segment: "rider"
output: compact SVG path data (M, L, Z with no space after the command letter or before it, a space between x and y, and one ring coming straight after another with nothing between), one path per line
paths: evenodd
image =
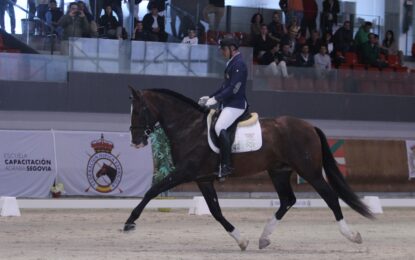
M219 101L221 111L215 127L215 132L219 138L220 146L220 165L218 177L221 178L231 174L232 170L233 170L231 162L231 143L229 134L226 130L242 115L248 107L248 104L245 93L247 77L247 67L238 49L239 45L236 39L230 38L225 38L220 43L220 48L223 56L228 59L225 71L225 80L220 88L210 96L205 96L200 98L199 103L208 107L217 104Z

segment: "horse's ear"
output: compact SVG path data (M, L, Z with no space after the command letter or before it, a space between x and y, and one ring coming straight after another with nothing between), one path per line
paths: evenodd
M128 85L128 86L131 91L133 99L137 99L136 100L140 99L141 93L140 91L136 91L131 85Z

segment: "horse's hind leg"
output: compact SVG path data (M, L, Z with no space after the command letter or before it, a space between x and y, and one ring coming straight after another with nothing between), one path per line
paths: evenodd
M272 233L280 221L286 213L296 202L296 198L293 191L290 183L290 179L292 170L287 168L288 169L283 169L273 170L275 169L268 170L269 175L274 185L279 197L280 202L280 206L278 210L275 214L270 220L264 228L259 240L259 249L262 249L266 247L271 243L269 237Z
M210 211L215 219L220 222L227 232L235 239L242 251L245 251L248 245L249 241L246 239L241 237L239 230L237 229L231 224L226 220L222 214L220 206L218 201L217 194L212 181L198 181L197 184L203 195L208 206Z
M337 194L334 191L324 179L320 170L315 175L311 177L307 176L301 176L305 179L314 187L319 194L324 200L332 211L338 223L341 234L351 241L357 243L362 243L362 239L360 233L352 231L348 226L344 219Z

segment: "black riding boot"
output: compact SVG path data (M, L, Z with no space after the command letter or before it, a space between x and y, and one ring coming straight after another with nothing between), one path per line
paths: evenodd
M232 167L231 158L231 146L232 146L229 135L226 130L222 130L220 133L219 137L220 145L220 169L219 176L217 177L221 178L225 177L231 174L233 169Z

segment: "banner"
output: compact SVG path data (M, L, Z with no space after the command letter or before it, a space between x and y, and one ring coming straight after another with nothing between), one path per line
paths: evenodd
M336 161L338 167L343 176L347 176L345 153L344 148L345 140L341 139L327 139L331 151ZM297 175L297 184L303 184L307 182L304 179ZM325 175L325 172L323 168L323 172Z
M76 195L95 196L99 195L110 196L143 196L150 187L152 182L153 172L153 162L151 148L151 144L139 150L130 146L130 134L126 133L54 131L57 162L58 182L64 183L65 195Z
M409 179L415 178L415 141L406 141L407 155L408 165L409 175Z
M0 154L1 158L0 165L0 196L25 197L48 197L50 193L50 189L56 177L55 159L54 152L53 137L50 131L5 131L0 131Z

